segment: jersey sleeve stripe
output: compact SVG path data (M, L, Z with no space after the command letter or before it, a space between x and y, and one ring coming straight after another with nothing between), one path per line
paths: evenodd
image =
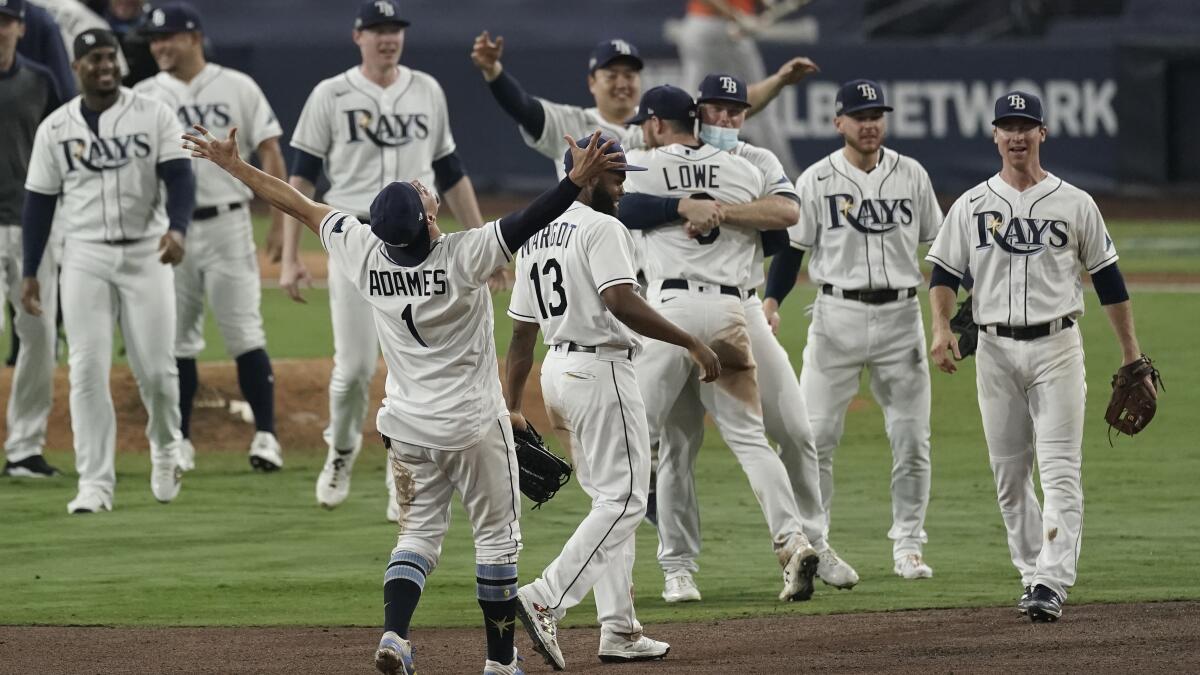
M342 212L335 210L331 210L326 216L319 228L320 236L323 246L327 251L329 247L329 241L328 236L329 234L327 226L336 218L347 216Z
M1114 254L1104 260L1100 263L1088 269L1089 276L1090 275L1111 264L1117 261L1118 256L1115 252Z
M538 323L536 317L524 315L509 309L507 312L508 316L512 318L523 322L530 323Z
M815 246L815 242L810 243L791 241L789 241L791 247L803 251L807 251Z
M638 286L636 279L629 277L619 277L604 282L597 287L597 292L602 292L607 289L614 286L629 284L630 285Z
M512 253L505 244L499 230L499 220L491 222L490 226L496 239L498 245L508 261L512 261Z
M327 159L327 154L325 151L319 150L314 147L310 146L303 142L298 140L293 137L290 142L291 147L295 149L301 150L307 153L322 159Z
M930 253L925 257L929 261L935 263L942 267L949 272L960 278L964 277L965 272L961 271L950 265L940 258Z
M61 188L57 189L35 185L27 182L24 186L26 190L49 196L56 196L61 193Z

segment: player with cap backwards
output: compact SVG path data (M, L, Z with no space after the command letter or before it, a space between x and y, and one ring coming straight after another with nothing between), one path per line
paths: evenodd
M570 444L580 485L591 498L591 510L539 579L519 589L519 614L540 654L558 671L566 666L557 641L557 623L594 588L601 631L599 658L605 662L640 661L666 657L670 645L644 636L633 607L634 534L646 508L650 474L650 445L645 412L632 361L640 347L637 333L684 348L707 382L719 376L720 364L712 350L656 313L638 294L629 232L615 216L626 172L646 170L631 165L596 177L584 186L577 200L542 233L525 244L517 256L517 281L508 312L515 322L506 362L507 395L514 428L525 428L521 407L539 328L551 350L540 372L546 409L555 428ZM570 174L574 159L568 150L563 169ZM624 153L618 143L609 152Z
M250 166L239 157L235 129L221 142L200 126L184 140L195 156L209 159L317 234L331 257L339 259L357 293L369 303L387 366L386 396L376 418L400 493L400 534L384 576L385 630L375 657L380 673L412 675L414 668L408 627L427 577L436 567L449 521L451 497L457 490L475 531L477 596L484 615L488 646L485 674L510 675L520 672L513 644L517 610L517 561L520 548L518 472L509 417L496 371L492 304L486 281L528 240L570 206L584 186L605 172L624 169L624 161L594 134L585 147L572 149L573 167L568 177L522 210L472 230L442 235L437 224L437 195L418 180L390 183L371 202L369 228L353 214L313 201L289 185Z
M38 127L26 182L26 199L22 219L24 256L22 302L26 311L36 316L42 313L39 271L58 200L62 202L59 222L66 232L60 286L64 325L70 347L70 409L79 478L79 495L68 504L70 514L111 510L115 483L116 419L109 387L114 321L119 321L128 359L149 417L146 431L150 444L152 493L162 503L176 498L181 484L176 455L180 438L178 378L174 359L175 305L172 267L184 258L184 237L194 206L195 184L190 161L177 142L179 128L173 111L161 103L120 86L116 60L117 40L109 30L92 29L79 34L73 46L74 64L83 93L54 112ZM160 182L165 184L165 201L160 194Z
M55 476L60 471L47 463L42 454L52 402L55 356L57 292L57 262L49 258L42 263L38 276L44 299L42 314L38 317L25 312L20 302L22 270L22 241L20 223L24 194L23 188L36 131L40 122L62 104L61 95L51 71L19 54L16 46L24 31L25 0L8 0L0 5L0 102L0 145L7 160L0 165L0 268L0 305L6 300L15 308L13 323L14 339L22 343L15 365L7 408L4 475L37 478Z
M722 376L712 384L700 384L691 377L693 365L680 349L662 342L650 342L638 361L638 381L646 407L650 437L656 438L680 398L700 402L711 416L748 477L769 527L774 551L783 569L784 588L779 595L780 600L808 600L819 556L807 538L784 464L766 440L756 371L743 303L753 289L753 265L762 263L761 230L784 230L796 221L796 203L770 193L764 173L746 159L702 143L694 135L695 108L690 94L668 85L648 89L632 122L641 125L649 149L629 150L626 158L650 170L629 176L626 188L632 193L687 199L694 197L718 201L726 211L727 225L713 219L646 231L644 239L648 300L662 315L710 345L722 360ZM698 571L693 554L699 544L679 541L698 529L659 521L659 563L668 579ZM686 471L687 459L662 452L685 449L669 444L660 448L657 498L661 514L679 514L677 490L691 488L689 479L673 479L673 472ZM703 425L703 417L692 417L692 422Z
M438 82L428 74L399 65L407 25L396 0L370 0L360 5L352 36L361 54L361 64L318 84L306 102L290 142L295 152L289 182L307 196L313 195L323 166L332 185L324 198L335 207L367 220L369 204L381 185L397 180L414 178L436 190L465 228L478 228L483 223L470 178L458 154L450 127L445 96ZM369 387L376 367L380 345L371 327L370 305L357 294L338 259L331 258L328 279L335 354L330 383L330 423L324 432L329 454L315 486L317 502L332 509L348 497L354 463L362 447L362 429L368 406ZM294 300L302 301L298 285L309 277L298 254L299 225L289 219L285 223L281 284ZM395 521L399 513L389 472L388 518Z
M210 303L228 352L236 361L239 386L253 413L256 431L248 451L250 466L263 472L281 469L284 460L275 434L274 381L260 310L260 278L248 205L252 192L207 162L194 162L197 191L187 257L175 272L175 288L177 311L176 358L180 381L181 430L180 461L183 470L194 468L194 447L189 437L193 402L198 386L197 356L204 348L205 299ZM134 90L171 106L185 131L197 122L222 134L236 125L248 140L247 155L255 151L267 173L282 178L286 170L278 139L283 131L259 86L246 74L205 61L202 18L191 4L180 0L166 3L151 10L142 31L149 36L151 50L161 72L135 86ZM283 212L273 211L272 232L281 231Z
M927 173L917 161L884 147L887 107L882 88L875 81L859 79L844 83L837 93L835 127L844 140L844 146L807 168L796 183L801 200L801 219L790 231L792 249L774 256L763 307L773 314L794 285L804 251L813 251L808 273L818 287L800 378L820 462L820 493L829 516L833 495L833 454L843 433L847 406L857 393L863 368L870 370L871 392L882 408L893 457L891 485L893 522L888 534L893 543L894 573L906 579L930 578L934 572L921 555L927 539L924 524L930 489L930 390L923 323L916 289L923 279L916 259L918 244L934 240L943 217Z
M996 99L993 139L1001 158L1001 171L963 194L952 206L926 259L934 265L930 285L933 336L930 354L941 371L954 374L959 348L949 326L959 282L969 268L975 280L972 296L973 317L979 328L976 362L979 407L1011 557L1024 585L1017 608L1035 622L1054 622L1062 615L1062 605L1075 582L1083 525L1081 467L1086 385L1082 339L1076 323L1084 311L1080 270L1088 272L1118 341L1124 365L1140 359L1130 299L1117 263L1118 255L1094 200L1086 193L1042 168L1039 152L1047 136L1041 99L1023 91L1011 91ZM1040 508L1033 480L1035 459L1044 497L1044 510Z
M786 351L775 337L779 319L776 312L769 322L757 293L750 292L743 302L753 357L756 362L764 425L769 438L778 443L780 457L786 466L806 535L820 555L817 573L827 584L840 588L852 588L858 581L858 575L826 541L826 518L820 492L817 454L800 386ZM707 219L706 208L716 211L716 224L734 225L755 209L794 218L799 199L775 154L738 138L748 106L744 81L730 75L710 73L700 84L697 116L700 123L699 140L751 161L768 179L768 194L745 205L722 204L711 200L629 195L622 201L622 219L628 226L643 229ZM700 523L693 482L693 464L703 440L703 407L691 397L680 398L663 426L660 448L668 448L662 454L680 458L677 466L657 477L659 481L675 481L670 490L680 498L670 501L671 514L659 510L660 522L666 523L663 542L678 548L673 557L682 562L667 580L662 596L669 602L701 600L693 575L700 550ZM751 288L763 285L763 255L788 247L788 237L785 230L762 232L763 245L758 250L752 268ZM641 110L635 120L652 112Z

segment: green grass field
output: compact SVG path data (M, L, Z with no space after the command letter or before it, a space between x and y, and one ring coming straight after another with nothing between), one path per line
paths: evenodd
M351 499L332 513L316 507L312 487L324 455L323 448L288 448L287 469L276 475L251 474L241 452L202 454L199 470L187 475L182 495L171 505L156 504L149 490L146 454L119 454L116 508L111 514L68 518L64 506L74 493L74 475L50 480L0 479L0 576L0 624L213 625L377 625L381 619L381 579L396 531L384 520L383 453L377 445L359 460ZM765 614L797 614L1010 604L1019 588L1008 557L974 396L973 360L955 376L933 373L933 491L927 524L930 540L925 552L936 573L931 581L903 582L891 574L888 487L890 460L880 410L873 403L851 413L838 459L832 542L863 578L851 592L836 592L820 584L812 602L788 605L774 601L780 579L763 521L743 473L711 429L697 469L705 536L699 576L704 602L674 607L661 602L653 529L638 531L638 612L646 624ZM1142 346L1164 369L1167 387L1158 417L1145 435L1108 445L1101 413L1119 353L1093 293L1083 320L1090 388L1084 467L1087 513L1079 580L1072 603L1200 598L1200 579L1193 562L1200 558L1200 518L1194 498L1200 463L1196 450L1198 396L1187 384L1200 377L1200 351L1179 318L1200 315L1200 293L1135 291L1135 309ZM422 626L477 626L470 525L457 505L440 566L427 585L415 622ZM331 351L326 293L313 289L307 305L296 305L271 289L263 296L272 355L277 358L327 357ZM1200 225L1113 225L1124 270L1152 269L1154 264L1195 273L1200 253L1193 245ZM529 581L553 558L588 506L578 486L571 485L547 507L523 514L522 581ZM782 340L799 367L811 287L799 287L786 306ZM501 355L510 337L503 295L495 298ZM595 622L590 601L571 612L567 625ZM52 464L71 468L74 459L64 448L46 452ZM222 358L220 342L214 333L203 358ZM1165 249L1153 243L1164 236L1177 243Z

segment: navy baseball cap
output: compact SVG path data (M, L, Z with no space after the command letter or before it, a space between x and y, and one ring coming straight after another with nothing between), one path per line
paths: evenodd
M73 43L73 59L79 60L95 49L109 47L120 50L118 39L112 31L99 28L94 28L82 32L77 35Z
M882 87L876 81L865 79L856 79L842 84L835 99L835 115L844 115L865 110L877 109L885 111L893 111L892 107L886 105Z
M671 119L689 122L696 120L696 108L691 96L681 88L670 85L660 85L647 90L642 96L637 111L634 116L627 120L625 124L641 124L652 116L656 116L662 119Z
M1018 90L1013 90L1001 96L996 100L994 109L995 117L992 124L994 125L1004 118L1017 117L1029 119L1044 125L1042 103L1039 97L1029 93Z
M403 27L409 26L410 22L401 18L399 3L395 0L368 0L360 6L354 26L357 31L385 24L394 24Z
M388 245L399 247L407 247L427 236L427 215L418 190L409 182L393 182L388 185L374 198L369 211L371 228L376 237Z
M203 30L201 18L197 9L189 3L181 0L160 4L152 9L140 29L142 33L154 35L170 34Z
M25 4L24 0L0 0L0 14L8 15L23 21L25 17Z
M568 175L573 168L573 158L569 149L565 152L564 161L564 167L565 171ZM613 144L605 155L619 154L623 157L625 152L619 141ZM591 133L583 138L577 140L576 145L580 148L585 148L589 145L591 138ZM648 170L644 167L627 165L623 171L643 171ZM598 145L602 146L609 141L611 137L602 134L598 141Z
M699 88L699 95L696 103L703 103L709 101L726 101L743 104L746 108L750 106L747 95L746 81L731 75L719 74L709 74L702 81Z
M600 42L593 49L589 58L589 74L600 68L604 68L619 60L625 60L637 70L642 70L644 65L636 46L622 39L613 39Z

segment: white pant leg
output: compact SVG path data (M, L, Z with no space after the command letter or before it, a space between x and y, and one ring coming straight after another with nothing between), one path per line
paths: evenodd
M767 436L778 444L780 458L786 468L806 534L815 548L823 550L827 521L821 497L819 461L807 409L797 376L786 351L772 332L763 313L761 300L754 294L743 303L752 350L757 369L764 424Z
M607 360L588 353L551 351L542 365L541 383L547 406L569 426L575 453L577 482L592 499L590 511L566 543L561 553L547 566L542 575L528 586L534 598L560 617L582 600L611 565L627 565L626 542L631 540L645 512L649 480L649 442L645 414L632 365L627 359ZM615 579L597 588L597 612L604 623L621 632L629 632L636 621L633 611L631 588L619 588Z
M367 411L370 385L377 366L379 351L378 339L371 307L331 258L329 262L328 283L334 342L333 368L329 387L330 397L330 424L325 433L327 443L338 449L348 449L356 446L360 439Z
M42 452L45 442L48 419L52 406L56 338L56 315L58 304L58 264L51 248L47 248L38 271L42 316L33 316L24 311L21 302L23 256L20 227L15 225L0 226L0 263L3 267L3 295L14 307L13 333L20 341L20 349L13 374L7 412L7 436L5 440L5 453L8 461L17 462Z
M818 294L814 303L800 377L801 392L807 407L819 464L822 506L826 516L826 533L832 518L831 506L834 493L833 455L843 433L847 407L859 388L859 379L866 356L865 336L867 323L865 304Z
M893 454L891 485L893 523L887 535L893 541L894 557L920 553L927 540L924 523L929 500L931 474L930 451L930 380L925 348L925 339L919 301L915 298L870 307L869 311L875 320L871 322L869 368L872 393L883 410L886 430Z
M392 440L388 451L389 469L398 487L397 499L400 506L397 543L392 551L415 551L430 562L431 570L438 564L445 534L449 527L454 486L437 460L437 451Z
M636 548L636 537L630 535L623 544L614 550L612 559L595 583L594 592L597 608L597 618L600 625L618 633L638 633L642 631L642 625L636 616L634 609L634 599L633 570Z
M122 261L118 267L115 286L120 307L120 323L128 361L138 385L142 401L148 415L146 431L152 453L172 452L181 439L178 372L174 355L176 314L172 267L158 262L157 239L152 237L142 242L121 247Z
M210 255L204 262L204 291L223 339L228 354L234 358L267 345L261 314L261 278L253 240L249 210L245 208L222 214L203 223Z
M661 429L656 476L656 495L657 529L659 544L657 555L661 567L667 576L679 571L699 572L698 560L702 544L700 514L695 488L694 465L704 437L704 408L699 396L699 379L688 379Z
M1029 391L1029 410L1032 415L1039 477L1044 498L1040 551L1037 557L1033 583L1045 585L1063 597L1075 582L1083 525L1083 492L1081 478L1081 445L1084 425L1086 384L1081 334L1077 327L1034 341L1029 350L1029 361L1036 366Z
M1026 371L1017 341L989 335L981 331L976 354L977 394L990 462L996 486L998 505L1006 530L1011 559L1020 574L1023 585L1032 585L1042 544L1042 516L1033 481L1034 431L1026 390Z
M69 347L70 414L80 492L100 492L111 502L115 485L115 467L116 420L109 385L113 344L113 330L117 304L115 280L120 251L115 246L71 240L65 243L60 285L63 319Z

